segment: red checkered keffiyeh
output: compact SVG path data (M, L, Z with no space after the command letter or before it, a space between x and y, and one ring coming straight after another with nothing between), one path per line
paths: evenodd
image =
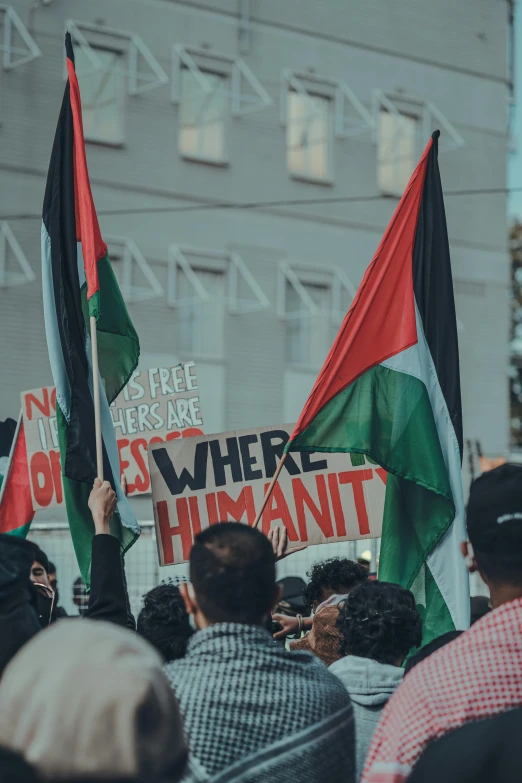
M522 598L503 605L483 618L457 639L416 666L406 677L386 706L373 738L360 783L403 783L428 743L472 720L489 717L522 704Z

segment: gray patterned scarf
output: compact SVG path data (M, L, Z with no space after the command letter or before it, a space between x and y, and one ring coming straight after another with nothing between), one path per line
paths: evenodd
M345 688L318 659L306 652L289 652L260 627L235 624L217 624L199 632L189 641L186 658L168 664L165 669L180 705L188 740L193 767L200 770L199 779L211 779L221 783L236 781L255 783L269 778L272 783L288 783L298 778L301 783L352 783L354 776L354 734L351 702Z

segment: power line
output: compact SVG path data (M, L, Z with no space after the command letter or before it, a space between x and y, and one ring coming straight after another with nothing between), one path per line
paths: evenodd
M289 206L309 206L340 203L364 203L364 202L397 200L397 197L380 194L375 195L326 197L314 199L300 199L248 202L241 203L235 202L224 202L210 203L206 202L177 206L138 207L117 209L99 210L97 215L114 216L121 215L144 214L179 213L193 211L222 210L262 209ZM444 192L444 197L484 195L504 195L513 193L522 192L522 186L511 188L498 188L464 189ZM0 215L0 220L10 221L41 220L41 213L20 213L9 215Z

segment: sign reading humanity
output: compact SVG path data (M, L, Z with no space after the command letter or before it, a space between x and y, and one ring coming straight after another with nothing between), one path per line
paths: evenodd
M169 368L154 368L134 373L126 386L110 408L118 445L121 472L125 474L129 496L150 492L150 479L146 454L150 444L203 434L198 387L194 361ZM29 472L34 510L63 504L60 456L56 423L56 391L53 386L21 393L21 401L25 431Z
M149 450L149 463L160 565L168 565L187 561L194 536L208 525L223 521L240 521L252 525L294 425L283 425L225 433L154 445ZM380 536L387 472L358 454L288 454L281 475L260 520L260 529L266 534L273 527L285 525L288 533L289 549L301 546Z

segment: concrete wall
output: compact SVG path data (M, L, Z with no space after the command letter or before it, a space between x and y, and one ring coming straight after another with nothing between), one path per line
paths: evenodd
M244 209L174 211L201 203L247 203L376 195L376 150L369 133L333 143L334 179L329 185L298 181L287 175L284 132L278 113L281 68L314 69L319 74L346 81L369 110L373 88L410 95L435 103L463 137L466 146L440 156L445 191L505 188L506 138L506 6L496 0L448 0L354 1L330 0L327 7L312 0L251 0L250 49L242 56L274 100L270 108L248 117L229 120L227 134L229 165L217 166L181 160L177 150L178 111L170 99L170 85L125 100L125 142L120 148L89 143L87 152L95 201L103 233L126 235L135 240L161 282L166 283L168 245L178 243L239 252L272 304L270 309L251 315L225 315L225 355L199 362L208 387L202 393L208 430L276 423L296 416L316 371L292 372L285 360L285 323L276 316L277 261L287 258L315 265L336 264L357 286L396 205L396 199ZM234 0L172 2L156 0L59 0L30 12L30 1L12 3L41 49L44 56L14 71L2 73L0 83L0 215L7 218L39 279L39 220L49 156L63 89L63 28L68 17L139 33L168 74L173 42L239 55L238 3ZM465 436L480 440L486 454L506 451L508 434L507 355L509 277L504 194L447 196L446 203L458 312L463 328L460 334ZM19 391L51 382L42 318L40 279L26 285L0 289L0 418L18 415ZM143 357L184 357L177 342L177 314L162 298L129 306L140 336ZM136 213L108 216L104 211L129 208ZM153 207L172 208L172 212L140 212Z

